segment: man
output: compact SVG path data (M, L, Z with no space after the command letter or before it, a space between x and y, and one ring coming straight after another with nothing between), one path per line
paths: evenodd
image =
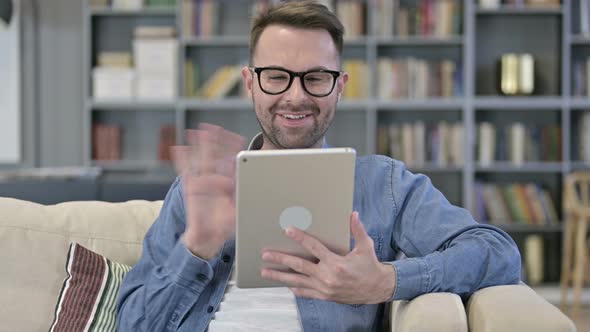
M424 293L446 291L466 297L479 288L495 285L518 283L520 274L520 256L512 239L496 227L477 224L466 210L452 206L425 176L409 173L402 163L382 156L361 157L357 159L351 232L355 241L353 249L346 257L334 254L314 238L296 229L287 229L286 236L308 250L317 260L313 262L276 252L262 252L263 260L291 267L293 273L262 269L261 276L282 282L289 288L242 290L233 288L232 274L235 224L233 158L242 147L243 139L218 127L203 124L199 130L187 132L188 146L175 148L175 160L180 174L167 195L159 217L146 235L141 259L127 276L121 289L118 304L118 326L120 331L176 331L281 330L329 331L352 330L367 331L380 329L386 301L410 299ZM340 71L343 28L338 19L323 6L307 1L285 2L262 14L254 21L251 33L251 66L243 68L242 75L255 109L262 131L250 144L249 149L317 148L325 146L324 137L333 119L338 101L349 76ZM296 175L304 181L307 170L302 170ZM400 254L405 254L408 259L394 260Z

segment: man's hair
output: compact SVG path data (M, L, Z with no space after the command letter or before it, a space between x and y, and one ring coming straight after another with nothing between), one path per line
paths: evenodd
M303 0L299 1L284 1L275 6L272 6L258 14L253 20L250 35L250 62L252 63L258 41L264 29L270 25L283 25L296 28L307 29L321 29L325 30L330 34L338 52L339 57L342 53L343 43L344 28L338 17L325 6L313 0Z

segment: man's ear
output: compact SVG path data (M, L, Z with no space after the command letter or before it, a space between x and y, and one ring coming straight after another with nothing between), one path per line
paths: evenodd
M349 74L345 72L343 72L339 79L337 81L337 85L338 101L340 101L342 94L347 83L349 79Z
M252 98L252 91L253 77L254 73L252 73L248 66L244 66L241 71L243 84L246 88L247 93L250 98Z

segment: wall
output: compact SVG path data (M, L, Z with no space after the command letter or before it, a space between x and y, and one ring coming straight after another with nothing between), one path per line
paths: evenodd
M20 107L20 37L20 17L19 3L17 0L13 5L12 10L8 10L8 17L4 17L0 22L0 163L9 164L20 163L21 158ZM5 5L11 3L6 1ZM4 21L8 18L9 22Z
M82 165L82 150L81 133L83 97L82 88L82 0L21 0L22 12L22 39L21 52L22 74L22 122L23 156L21 166L41 166L45 167Z

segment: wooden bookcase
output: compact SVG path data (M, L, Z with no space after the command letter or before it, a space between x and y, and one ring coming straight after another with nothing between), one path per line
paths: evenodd
M461 9L458 19L460 33L440 38L435 37L384 35L378 32L381 1L360 1L365 5L365 34L345 41L344 60L359 59L367 64L367 98L340 101L335 121L328 134L328 142L334 146L353 146L359 155L376 153L378 148L378 127L395 123L422 121L428 124L444 121L463 124L463 164L441 166L432 162L410 167L411 171L426 173L452 203L473 210L477 204L476 183L480 181L501 184L536 182L549 191L561 220L561 189L565 175L575 169L590 169L590 164L581 162L577 153L579 132L577 124L583 112L590 110L590 99L573 96L574 61L590 57L590 38L580 34L579 0L563 0L561 6L553 8L515 8L505 4L496 10L480 9L476 0L453 0ZM207 38L183 35L183 0L177 0L176 7L122 11L84 7L84 77L86 98L83 128L86 165L102 165L107 172L130 172L139 173L158 168L166 169L173 176L170 165L156 161L158 127L164 123L174 123L178 129L177 142L183 142L182 129L195 127L201 121L218 124L248 137L255 135L259 130L250 101L239 98L239 89L234 89L229 97L216 100L206 100L185 95L184 63L187 59L199 65L198 85L202 84L222 65L245 63L248 58L248 35L252 1L220 1L215 24L218 33ZM91 71L96 62L96 55L102 51L131 51L132 30L136 25L174 25L178 30L179 63L179 93L176 99L165 102L101 102L93 99L91 93ZM559 141L561 160L548 162L527 162L518 166L506 161L495 162L490 165L479 165L477 158L477 127L483 120L502 126L515 121L538 125L552 124L561 126ZM399 99L387 100L378 98L379 79L378 60L382 57L411 57L430 60L453 59L459 69L460 92L448 98ZM497 65L499 57L506 52L531 53L535 60L535 91L531 96L504 97L498 92ZM545 240L545 281L558 281L562 225L560 219L558 225L535 225L516 223L501 226L519 242L528 234L541 234ZM91 128L93 121L118 123L124 127L122 158L119 162L98 163L91 158ZM350 0L332 1L334 9L341 2Z

